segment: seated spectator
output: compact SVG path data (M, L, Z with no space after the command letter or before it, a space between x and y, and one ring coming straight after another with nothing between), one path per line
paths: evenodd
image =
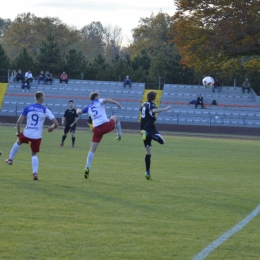
M44 75L43 71L41 71L38 77L38 84L40 84L40 80L41 81L45 82L45 73Z
M216 80L215 79L214 84L212 88L212 91L215 92L215 89L218 89L218 92L220 92L222 88L221 85L221 83L217 77Z
M125 89L126 85L129 85L129 88L131 88L131 78L130 80L129 76L126 76L125 80L124 81L124 87Z
M68 75L64 72L63 72L60 77L60 84L61 86L62 82L65 82L65 85L69 84L68 83Z
M51 86L52 84L52 80L53 82L52 75L49 71L46 71L45 78L45 85L46 83L46 86L49 81Z
M195 100L193 100L188 103L190 104L196 104L197 101Z
M201 104L201 108L204 109L203 98L201 94L200 93L197 99L197 101L195 105L195 110L199 104L200 106Z
M27 78L31 83L33 80L33 76L31 72L30 71L29 69L28 72L25 73L25 78Z
M10 78L10 82L15 82L17 74L16 70L13 70L11 73Z
M21 70L19 69L16 75L16 80L18 84L21 79L22 84L23 83L24 78Z
M242 90L244 94L245 90L247 90L249 94L251 92L250 83L247 77L246 79L243 83L242 86Z
M211 104L216 106L217 104L216 100L214 100L211 102L213 103Z
M27 93L30 88L30 80L27 78L26 77L21 87L23 90L23 92L27 90Z

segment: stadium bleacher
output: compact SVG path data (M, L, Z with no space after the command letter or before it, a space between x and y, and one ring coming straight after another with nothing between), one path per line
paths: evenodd
M109 104L106 105L106 109L108 116L115 114L117 114L122 121L138 121L139 108L140 108L142 97L144 90L144 83L133 83L131 89L123 89L123 83L119 82L114 82L78 80L71 80L67 86L63 85L60 85L58 80L54 80L53 85L33 84L28 92L23 92L19 84L9 84L3 102L2 108L0 112L0 115L17 116L21 113L23 107L34 102L34 93L37 91L43 91L45 94L45 101L44 105L50 109L55 115L58 118L62 117L68 106L68 101L73 98L76 109L84 107L90 103L89 94L94 91L99 92L101 97L106 98L111 98L116 100L121 103L122 108L120 111L115 105ZM87 115L83 115L82 118L87 117Z
M233 87L223 86L220 93L216 92L213 93L211 88L206 88L202 86L170 84L165 84L160 103L160 107L171 105L172 109L158 114L157 123L168 124L199 125L221 126L260 127L260 104L254 100L253 91L249 94L243 94L240 87ZM34 93L37 91L42 91L46 94L45 104L55 115L58 118L62 117L64 112L67 108L69 99L73 99L76 108L82 108L90 103L89 94L94 91L98 91L101 97L114 99L122 105L121 111L115 106L107 103L106 108L108 116L117 114L121 121L130 122L137 122L142 98L145 88L144 83L133 83L131 89L128 88L124 89L122 82L93 81L87 80L70 80L68 86L60 85L57 79L51 85L46 85L33 83L29 92L22 92L20 84L9 84L6 91L0 112L0 115L17 116L21 113L23 107L34 102ZM193 104L188 103L196 98L201 93L204 99L204 104L207 109L195 108ZM217 101L217 106L211 105L213 100ZM88 116L86 114L83 118Z
M259 127L260 123L260 104L255 101L252 94L243 94L240 87L231 87L223 86L221 92L215 92L213 93L211 88L205 88L204 86L182 85L175 85L165 84L160 106L172 105L172 109L158 114L158 122L167 124L170 123L194 125L226 126ZM196 110L194 104L189 104L192 100L196 100L199 93L203 96L206 109L201 109L199 106ZM217 101L218 106L211 105L213 100Z

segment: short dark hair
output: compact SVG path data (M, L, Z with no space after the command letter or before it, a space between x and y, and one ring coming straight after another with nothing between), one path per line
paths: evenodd
M41 101L40 100L44 95L45 94L41 91L37 91L35 94L35 98L37 101Z
M90 95L90 100L92 101L96 100L94 99L100 94L97 92L91 92Z
M158 94L154 91L151 91L147 93L147 100L150 101L154 101L157 95Z
M74 103L74 101L73 100L69 100L69 104L70 102Z

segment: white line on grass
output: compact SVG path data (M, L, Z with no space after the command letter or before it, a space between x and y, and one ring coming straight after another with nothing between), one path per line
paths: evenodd
M204 259L213 251L230 237L239 231L243 228L253 219L260 213L260 203L251 213L235 226L222 235L217 239L210 244L210 245L205 248L198 254L192 259L194 260L202 260Z

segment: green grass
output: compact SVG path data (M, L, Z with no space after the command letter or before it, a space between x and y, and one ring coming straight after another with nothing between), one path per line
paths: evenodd
M28 145L22 145L13 165L9 166L4 163L15 140L15 129L11 127L0 127L0 149L3 153L0 160L0 180L1 184L0 197L0 259L155 259L191 259L204 248L247 216L260 203L259 148L259 141L169 136L165 136L166 144L162 146L154 142L151 169L153 181L147 181L144 176L145 171L144 162L145 151L139 134L124 134L122 142L114 141L116 133L105 135L96 152L88 180L83 178L86 159L92 135L86 131L76 131L76 148L71 149L71 141L68 136L64 147L59 147L62 131L56 130L49 134L45 129L39 156L39 182L32 181L30 149ZM235 234L209 255L206 259L260 259L259 236L260 216L258 215L243 229Z

